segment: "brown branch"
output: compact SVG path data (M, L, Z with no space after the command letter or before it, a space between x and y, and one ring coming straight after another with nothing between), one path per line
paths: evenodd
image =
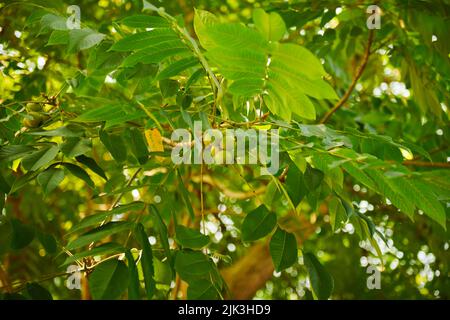
M368 42L366 48L363 58L362 62L358 68L356 73L350 86L340 100L334 105L332 109L327 112L320 122L322 124L326 123L333 114L346 103L353 91L358 81L362 75L367 65L371 52L371 47L373 42L374 36L374 31L372 28L369 32Z
M443 162L433 162L417 161L412 160L408 161L404 161L403 164L403 165L410 166L427 167L432 168L446 168L446 169L450 168L450 164L448 161L447 163Z
M243 200L257 196L264 193L266 189L264 186L254 190L246 192L247 191L242 191L232 190L228 188L225 184L209 175L203 175L203 183L208 184L215 188L219 189L219 191L223 193L227 197L236 199ZM190 179L196 183L200 183L200 176L195 176Z

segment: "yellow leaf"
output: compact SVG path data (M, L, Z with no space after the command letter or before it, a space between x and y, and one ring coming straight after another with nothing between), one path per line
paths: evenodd
M154 128L155 129L151 129L145 130L145 136L151 152L163 152L164 150L163 142L162 141L162 137L158 129Z

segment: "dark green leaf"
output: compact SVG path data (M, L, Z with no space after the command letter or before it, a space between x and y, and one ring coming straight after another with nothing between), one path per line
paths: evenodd
M314 296L318 299L322 300L327 299L330 297L334 287L334 282L332 277L315 256L311 253L304 253L303 256L304 263L307 270L311 285Z
M272 237L269 245L270 251L271 256L274 264L275 270L279 272L291 266L297 262L298 255L297 248L297 243L296 239L294 235L283 230L278 228Z
M208 236L204 235L197 230L189 228L179 225L177 225L175 229L177 242L184 248L196 249L200 249L207 245L210 241Z
M126 251L126 256L128 264L129 275L128 294L128 299L131 300L140 300L140 285L138 272L137 268L136 263L130 250Z
M84 155L79 155L81 156L76 157L76 160L81 163L83 164L90 169L95 173L106 180L107 180L107 177L103 169L99 166L95 160L91 158Z
M251 212L246 216L244 220L241 228L243 241L254 241L259 239L269 234L274 229L276 225L277 217L275 213L271 212L263 205L262 205Z
M56 253L57 249L57 244L56 240L54 236L50 234L47 234L39 232L37 233L37 237L47 253L49 254L53 254Z
M48 195L55 189L59 186L59 185L64 179L64 170L55 168L50 168L45 171L41 173L37 176L37 180L41 187L42 187L45 194Z
M38 284L36 283L28 283L26 286L26 292L30 298L30 299L35 300L53 300L53 298L51 294L44 288Z
M30 154L23 159L22 162L23 165L26 170L35 171L39 169L44 166L50 162L55 158L59 151L58 146L52 145L53 146L45 147Z
M76 249L100 240L117 233L127 230L131 229L132 223L128 222L120 221L122 222L110 222L104 225L86 233L77 238L68 244L66 248L70 250Z
M119 298L125 291L128 285L128 269L124 262L116 260L108 260L95 268L88 280L90 292L94 300L111 300Z
M153 256L152 249L150 245L148 237L146 233L142 224L137 224L135 232L135 236L139 243L142 249L141 265L143 270L145 286L147 298L151 299L155 293L154 267L153 264Z
M95 188L95 184L94 183L86 171L78 166L70 163L62 163L62 165L68 169L71 174L82 180L87 183L87 185L91 187L91 188Z
M24 248L30 244L34 238L35 232L33 228L28 225L24 224L20 221L16 219L12 219L11 222L12 232L11 249L15 250L19 250Z

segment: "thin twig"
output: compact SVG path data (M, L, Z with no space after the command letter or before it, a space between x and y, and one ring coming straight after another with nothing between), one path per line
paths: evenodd
M417 161L412 160L408 161L404 161L403 164L403 165L410 166L425 167L434 168L450 168L450 164L448 161L447 163L443 162L433 162Z
M362 75L367 65L369 57L371 53L371 47L373 42L374 36L374 31L372 28L369 33L368 41L363 59L359 67L358 68L356 73L350 86L340 100L336 103L332 109L327 112L320 122L322 124L326 123L335 112L345 104L351 95L358 81Z

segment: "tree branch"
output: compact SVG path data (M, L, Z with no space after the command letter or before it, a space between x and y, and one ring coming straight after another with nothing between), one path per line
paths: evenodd
M404 161L403 164L403 165L410 166L427 167L432 168L446 168L446 169L450 168L450 163L440 162L433 162L417 161L412 160L408 161Z
M346 103L353 91L358 81L362 75L367 65L368 60L371 53L371 47L373 42L374 36L374 31L373 29L369 31L368 41L362 62L358 68L356 73L350 86L340 100L336 103L332 109L327 112L320 122L322 124L326 123L333 114Z

